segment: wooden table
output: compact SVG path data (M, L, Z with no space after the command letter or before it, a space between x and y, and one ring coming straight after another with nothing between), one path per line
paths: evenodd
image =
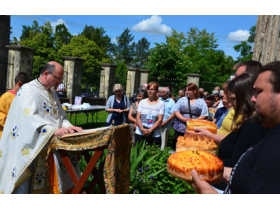
M51 163L50 159L52 158L52 152L57 150L58 151L75 187L65 192L73 194L85 192L90 194L95 187L97 185L101 193L105 193L109 194L114 193L129 193L130 167L130 155L131 141L130 126L127 124L117 126L111 126L105 129L102 129L94 134L90 134L85 137L79 136L71 138L62 138L54 137L51 141L48 151L48 155L50 170L54 168ZM78 155L82 154L87 162L87 165L81 176L77 174L67 154L67 151L75 151ZM99 166L97 169L96 164L102 155L105 149L107 150L107 154L104 160L99 162ZM93 179L85 190L84 186L90 174L93 174ZM55 184L52 183L54 179L50 177L51 186L54 188ZM91 157L89 151L94 151L94 153ZM53 172L49 173L53 175Z

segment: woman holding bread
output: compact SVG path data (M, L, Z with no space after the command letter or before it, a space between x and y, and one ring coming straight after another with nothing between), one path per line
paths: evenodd
M176 147L177 141L178 136L183 136L186 131L186 124L189 119L198 119L200 120L207 119L208 115L208 109L206 104L204 100L200 98L198 98L198 89L197 85L193 83L189 83L186 87L186 96L179 99L175 105L174 111L176 118L175 116L174 125L174 136L175 138L173 142L172 147L175 151Z
M228 88L229 98L233 107L235 111L232 123L232 127L233 131L222 140L219 149L217 156L224 162L224 167L234 167L241 155L248 149L257 143L268 133L269 129L261 125L253 123L250 119L255 110L255 104L250 100L254 92L253 86L256 80L256 76L246 73L244 73L237 77L229 83ZM219 190L224 190L226 186L225 182L217 185L212 185ZM207 135L211 137L211 133Z

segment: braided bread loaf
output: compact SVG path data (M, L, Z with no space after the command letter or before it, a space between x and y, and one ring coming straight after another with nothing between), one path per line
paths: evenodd
M200 179L211 183L216 181L222 176L224 164L219 158L212 154L208 152L204 151L184 151L182 152L177 152L173 154L168 158L167 165L167 170L172 176L189 181L192 181L191 170L196 170L198 174Z
M176 148L176 152L191 150L200 150L207 151L215 155L216 154L217 146L214 141L213 139L209 138L209 137L191 133L185 133L185 135L183 136L179 136L177 140Z
M196 127L202 128L207 130L214 134L218 133L217 132L217 125L214 123L206 120L202 120L193 119L189 120L188 120L186 124L186 132L190 132L193 133L195 132L194 129Z

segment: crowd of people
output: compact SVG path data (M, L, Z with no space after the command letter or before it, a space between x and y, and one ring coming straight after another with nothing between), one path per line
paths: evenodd
M229 111L231 105L224 93L226 90L228 82L224 83L222 91L218 86L213 89L212 94L208 94L203 88L199 88L195 83L190 83L178 91L178 96L176 97L171 96L171 91L169 86L165 87L161 86L156 82L151 82L148 84L143 84L139 87L138 92L133 95L130 99L126 96L121 84L115 84L113 88L114 95L110 96L107 102L105 110L109 113L106 122L106 126L113 125L119 125L125 123L129 123L133 131L132 135L133 139L132 144L134 145L142 140L146 140L147 144L155 144L160 146L162 150L168 146L170 130L174 128L174 138L170 146L175 150L178 136L183 136L186 130L186 122L190 119L199 119L212 121L218 125L221 126L223 120Z
M170 87L161 87L156 81L141 85L138 91L130 99L126 96L121 84L115 84L113 88L114 94L107 99L106 109L108 116L106 122L106 126L130 123L134 144L145 140L149 145L154 144L163 149L168 146L170 129L174 129L174 136L171 146L175 151L178 136L185 135L187 121L191 119L209 120L217 124L218 130L216 135L204 129L195 128L197 134L211 137L219 147L217 155L223 162L225 167L223 177L216 183L210 184L200 179L196 171L192 169L192 187L199 193L280 193L280 182L278 178L278 165L280 165L280 105L280 60L263 65L256 61L246 61L236 65L236 75L229 81L225 81L221 88L216 86L210 94L200 87L193 83L188 84L178 92L178 97L172 97ZM15 88L0 97L0 193L31 193L34 168L39 154L44 150L51 137L82 131L82 128L74 126L68 121L66 113L62 108L58 96L55 91L62 82L64 72L63 68L58 62L50 61L41 70L39 78L33 79L25 73L20 73L15 80Z
M235 76L230 80L225 82L222 86L222 90L216 86L210 95L207 91L193 83L187 84L184 90L179 90L177 98L170 97L170 87L160 87L157 82L152 82L146 85L146 89L141 86L142 92L137 93L137 99L129 108L134 110L129 112L129 119L133 128L136 142L146 140L149 145L154 143L163 149L167 146L170 129L174 129L174 138L171 146L175 151L178 136L183 136L186 131L186 124L189 119L197 119L208 120L217 124L218 130L217 134L211 133L205 129L195 128L196 134L207 136L213 139L219 147L217 155L224 163L224 173L223 178L216 183L210 184L201 180L195 170L192 170L193 182L189 182L198 193L280 193L280 183L277 178L278 169L274 167L280 163L280 147L277 146L280 142L277 138L280 134L279 126L280 118L280 109L278 105L280 98L279 92L280 62L276 61L263 66L258 61L246 61L237 64ZM148 92L146 98L143 93L143 92Z

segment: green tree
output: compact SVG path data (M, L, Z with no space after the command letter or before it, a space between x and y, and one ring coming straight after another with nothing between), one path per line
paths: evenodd
M138 41L135 47L135 59L133 61L133 66L136 68L144 68L146 63L147 63L149 54L149 49L150 43L147 39L143 37L142 39Z
M218 49L217 38L216 40L213 33L208 33L205 28L201 31L195 28L191 28L189 32L187 32L186 45L183 49L183 53L187 56L187 60L192 63L192 67L190 73L197 73L201 75L201 80L209 82L224 83L229 77L231 73L232 66L234 65L234 61L232 57L225 55L224 51Z
M135 53L135 49L136 45L135 42L131 42L134 40L134 35L133 37L129 30L127 27L122 34L116 38L117 42L117 46L116 44L113 45L114 50L114 54L115 60L120 61L124 61L126 65L126 66L130 66L130 65L134 58Z
M9 44L12 45L18 45L18 41L16 37L13 37L13 39L11 39L13 31L12 33L12 27L10 27L10 37Z
M172 29L172 32L170 36L166 36L166 40L167 44L176 48L179 50L183 50L183 49L186 45L186 38L183 32L178 32L174 29Z
M55 47L57 50L61 48L63 44L67 44L70 43L71 38L73 37L65 25L66 24L60 24L56 26L55 29L54 37L55 43L54 42Z
M39 25L37 21L35 21L37 20L33 21L32 26L27 26L23 25L22 35L20 37L20 41L22 41L26 39L29 39L33 37L37 34L42 32L42 27L39 27ZM45 23L48 24L49 24L49 22Z
M116 70L115 83L116 84L118 83L122 85L124 90L126 89L126 82L127 72L127 68L125 64L125 61L117 61L116 64L118 66Z
M150 77L152 80L156 80L156 78L159 78L159 83L163 85L168 85L162 83L167 78L171 78L179 80L173 84L170 84L176 91L181 88L185 86L185 83L187 78L187 74L191 68L191 63L187 62L186 56L183 55L182 51L180 51L175 47L165 43L160 44L156 43L156 47L149 50L150 55L149 56L149 60L146 65L146 68L150 70Z
M36 49L36 51L34 55L33 70L33 78L39 77L39 73L42 66L46 63L51 60L55 60L56 56L56 52L53 45L54 41L53 32L52 33L53 30L50 24L50 22L45 23L44 26L39 26L37 22L38 21L34 21L32 25L32 27L28 26L23 26L22 36L20 38L19 44L23 46L29 47L35 49ZM61 59L60 64L62 61Z
M247 40L248 41L243 41L239 44L234 46L234 49L235 51L240 53L238 57L237 56L237 61L240 62L245 61L252 60L253 52L252 42L253 43L254 43L255 35L256 26L252 26L250 29L250 35Z
M86 25L84 29L81 34L82 35L83 35L90 40L94 41L97 45L103 52L104 53L104 57L109 58L109 52L111 48L111 40L109 36L104 34L106 33L106 32L103 27L97 28L99 27L95 28L96 27Z
M71 40L69 44L65 44L58 50L58 54L60 57L67 56L79 57L83 59L84 59L84 61L83 65L84 69L82 75L82 81L87 83L88 85L98 87L99 85L99 81L101 68L100 63L105 61L107 61L103 59L103 53L101 49L97 46L95 42L88 39L85 36L81 35L77 35L79 36L74 36Z

